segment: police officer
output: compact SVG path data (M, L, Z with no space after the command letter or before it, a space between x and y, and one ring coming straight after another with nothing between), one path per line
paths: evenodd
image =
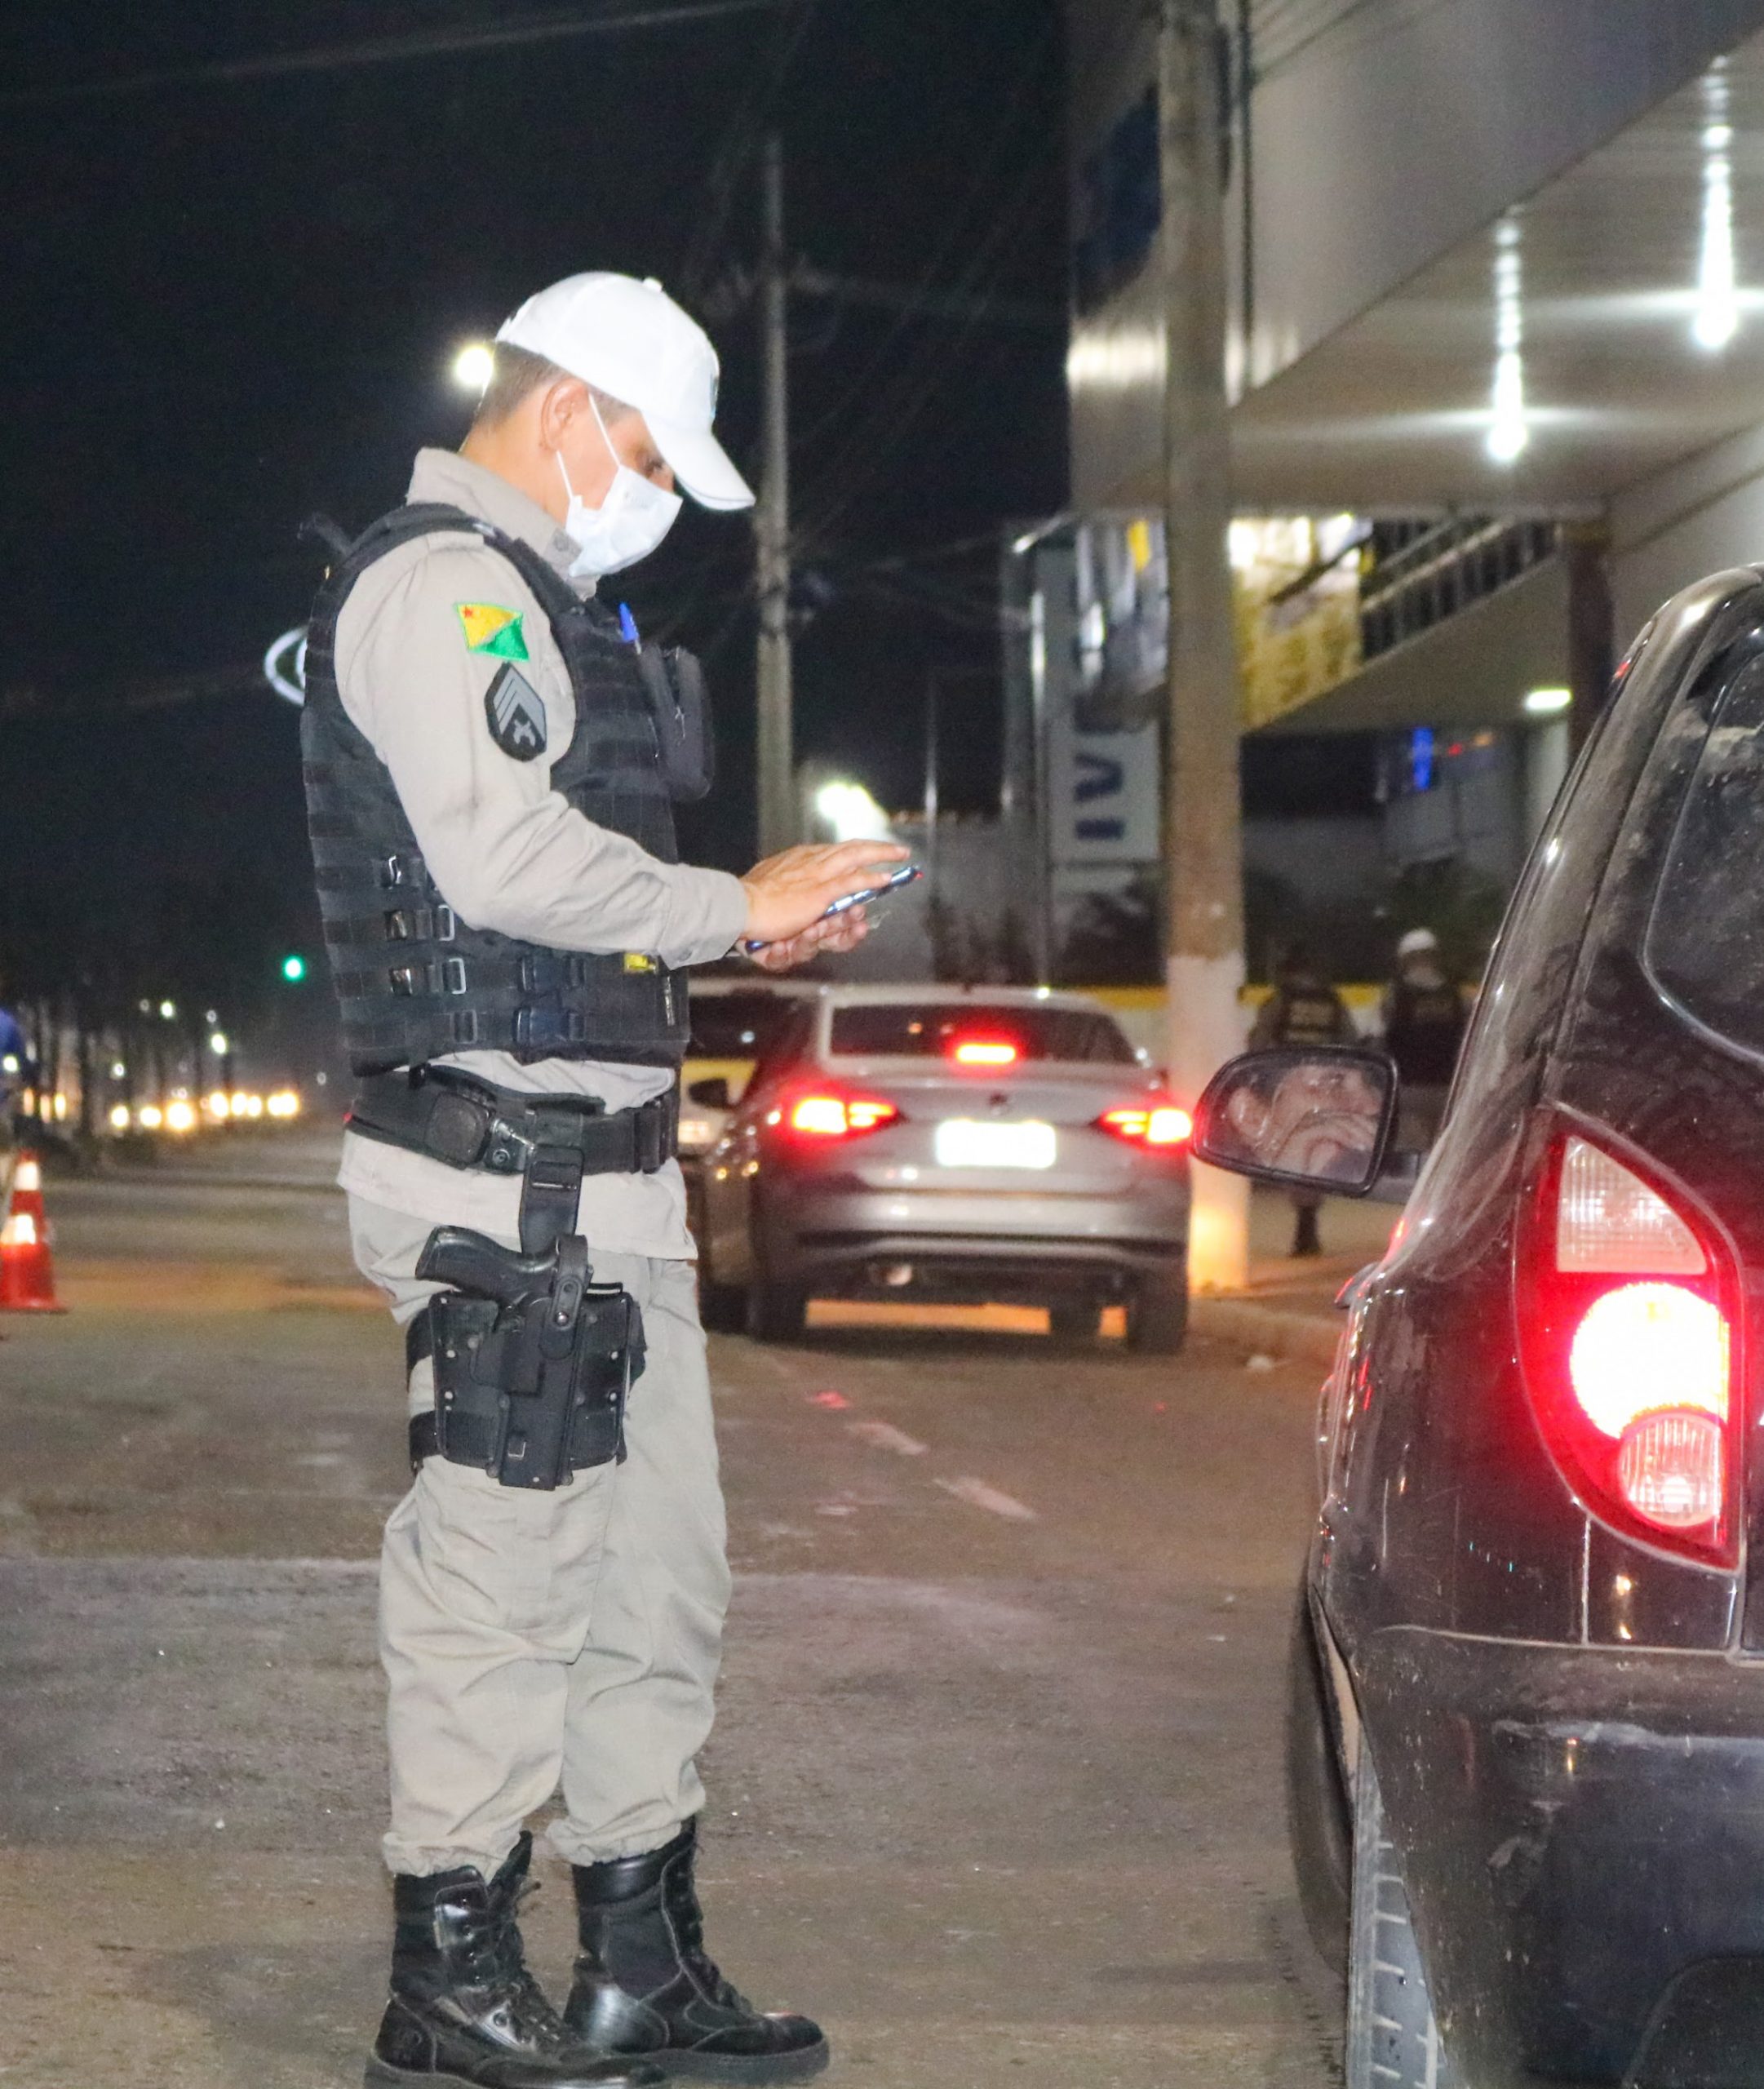
M1356 1035L1350 1013L1307 950L1295 945L1285 952L1277 967L1273 992L1258 1011L1248 1039L1252 1049L1295 1048L1352 1044ZM1290 1255L1295 1258L1314 1257L1323 1253L1318 1220L1323 1199L1310 1192L1292 1193L1295 1227Z
M696 663L651 645L596 585L656 548L688 495L717 511L750 506L752 495L711 433L718 363L706 335L656 283L598 273L570 277L530 298L499 331L493 377L460 453L420 452L405 505L338 550L309 628L303 746L317 879L347 1044L360 1077L341 1167L357 1258L406 1330L414 1483L384 1532L379 1629L388 1700L395 1925L390 2000L366 2070L369 2085L438 2082L540 2089L697 2074L743 2083L797 2079L826 2065L827 2042L810 2020L756 2011L707 1955L693 1878L700 1747L710 1727L729 1578L705 1359L674 1140L689 967L751 940L773 970L860 938L862 909L821 917L904 850L875 842L789 849L741 878L678 863L671 805L710 787L709 731ZM525 1967L516 1914L530 1861L527 1818L562 1790L552 1843L574 1869L581 1948L566 2007L556 2011Z
M1424 926L1404 934L1396 947L1395 974L1384 995L1381 1012L1384 1043L1399 1076L1397 1147L1402 1152L1425 1155L1438 1135L1468 1018L1458 985L1445 972L1437 936Z

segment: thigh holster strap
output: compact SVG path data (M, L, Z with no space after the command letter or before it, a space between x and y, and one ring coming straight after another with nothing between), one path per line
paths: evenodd
M592 1283L585 1240L566 1235L543 1255L522 1257L466 1228L441 1228L432 1235L418 1263L418 1275L455 1286L437 1293L406 1334L407 1362L432 1359L435 1387L434 1409L410 1424L412 1466L431 1455L484 1470L505 1485L548 1490L570 1481L577 1472L624 1457L623 1418L630 1385L643 1368L641 1311L623 1286Z

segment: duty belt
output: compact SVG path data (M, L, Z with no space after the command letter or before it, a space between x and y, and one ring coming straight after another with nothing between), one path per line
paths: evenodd
M543 1253L574 1226L581 1180L587 1173L654 1173L676 1153L678 1087L640 1106L609 1113L597 1098L507 1090L453 1068L428 1066L366 1078L346 1120L351 1130L460 1169L524 1178L520 1211L520 1244L524 1254Z

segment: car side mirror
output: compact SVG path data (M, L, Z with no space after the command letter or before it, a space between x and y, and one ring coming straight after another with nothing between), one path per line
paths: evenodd
M686 1090L689 1099L702 1107L726 1111L733 1107L727 1077L714 1076L699 1080L691 1084Z
M1397 1078L1394 1065L1381 1054L1356 1049L1320 1048L1258 1050L1231 1060L1215 1075L1197 1106L1191 1152L1202 1161L1262 1182L1351 1196L1365 1195L1377 1182L1395 1116Z

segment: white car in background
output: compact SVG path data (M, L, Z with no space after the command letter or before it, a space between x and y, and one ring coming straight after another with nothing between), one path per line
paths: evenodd
M800 1333L811 1296L1044 1306L1055 1335L1070 1341L1093 1338L1105 1306L1124 1305L1128 1346L1147 1353L1173 1354L1186 1333L1190 1120L1101 1004L1079 994L1022 987L872 985L819 988L798 1001L773 1039L702 1168L701 1293L708 1319L728 1326L740 1315L756 1337L787 1340Z

